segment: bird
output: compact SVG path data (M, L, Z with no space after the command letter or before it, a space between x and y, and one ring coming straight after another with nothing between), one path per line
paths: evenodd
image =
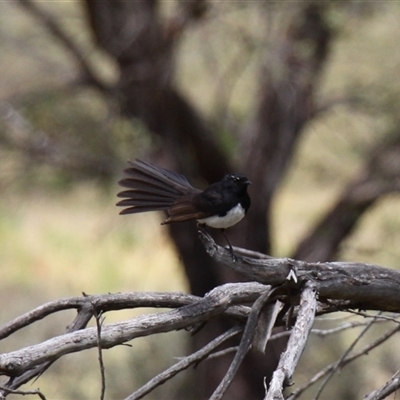
M120 213L121 215L154 211L166 211L167 217L161 224L163 225L196 220L199 228L209 227L219 229L227 242L231 253L234 258L233 248L224 232L226 228L230 227L241 221L249 209L251 202L247 189L251 183L246 176L240 173L231 173L226 175L219 181L211 184L203 190L195 188L191 185L185 176L146 161L137 159L128 162L129 167L123 171L127 177L119 181L119 185L126 189L118 193L118 197L123 199L116 204L120 207L125 207Z

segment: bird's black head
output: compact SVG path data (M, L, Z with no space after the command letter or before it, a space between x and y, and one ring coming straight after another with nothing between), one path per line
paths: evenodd
M247 186L251 184L247 177L242 174L238 173L232 173L234 174L229 174L224 176L223 180L224 184L224 186L234 188L238 191L240 192L242 191L246 191Z

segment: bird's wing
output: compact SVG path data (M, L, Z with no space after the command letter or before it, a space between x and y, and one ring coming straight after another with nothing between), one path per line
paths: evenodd
M222 199L220 194L216 192L211 192L206 190L206 191L195 194L179 198L167 211L169 217L162 224L167 224L177 222L181 222L206 218L215 215L215 211L222 202Z

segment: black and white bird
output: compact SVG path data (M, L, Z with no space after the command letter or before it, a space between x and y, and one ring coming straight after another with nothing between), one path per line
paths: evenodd
M168 224L196 220L200 226L208 226L213 228L220 229L228 243L230 249L233 255L232 248L224 233L225 229L230 227L242 220L249 208L251 201L246 189L251 182L241 173L226 174L221 181L212 184L202 191L191 186L187 179L179 174L148 162L137 159L133 162L129 162L130 166L124 171L127 177L118 183L127 189L119 193L118 197L123 198L116 206L127 207L119 214L128 214L162 210L166 211L168 217L161 224Z

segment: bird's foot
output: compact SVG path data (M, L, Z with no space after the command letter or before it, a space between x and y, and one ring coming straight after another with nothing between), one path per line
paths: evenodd
M229 242L228 243L228 249L231 255L233 263L234 261L235 263L238 259L236 255L235 256L233 248Z
M234 253L232 248L231 247L230 251L233 263L234 261L235 263L238 259L236 255Z

